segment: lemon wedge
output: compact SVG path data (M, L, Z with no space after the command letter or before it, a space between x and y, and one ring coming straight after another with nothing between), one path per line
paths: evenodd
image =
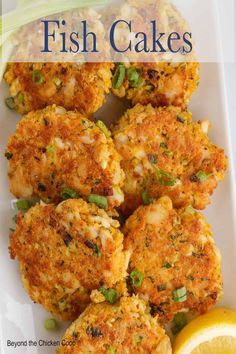
M226 308L218 308L212 310L206 314L198 317L190 322L178 335L174 341L173 350L173 354L236 354L236 311Z

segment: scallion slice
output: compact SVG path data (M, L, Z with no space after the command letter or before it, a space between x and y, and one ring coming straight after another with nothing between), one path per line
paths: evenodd
M56 320L53 318L48 318L50 319L47 319L44 321L44 325L45 329L50 331L51 330L56 330L58 328L58 324Z
M139 287L142 285L143 280L143 276L141 272L136 269L135 269L130 273L130 277L132 280L133 286L138 288Z
M106 209L108 208L108 201L106 197L94 194L90 194L88 197L88 201L91 203L93 203L97 205L97 206L101 208Z
M140 79L140 75L136 69L131 67L132 68L128 68L126 72L129 82L130 86L134 88L136 88L140 86L142 82L141 77Z
M104 133L107 138L111 136L111 133L104 123L105 122L103 122L100 120L99 119L96 123L97 127Z
M31 206L30 202L27 200L20 200L16 202L16 206L19 211L23 211L24 212L28 210Z
M119 296L116 290L111 288L106 289L105 287L101 287L100 286L99 291L105 298L108 303L113 304L118 300Z
M70 188L66 187L64 188L63 189L61 193L61 198L64 200L71 199L75 199L79 198L79 194L77 192Z
M146 205L148 205L152 203L152 198L150 198L147 190L145 190L147 189L143 190L142 195L143 204Z
M19 102L23 104L25 99L24 100L24 96L23 92L20 91L17 96Z
M38 85L43 84L45 80L44 77L43 73L39 70L34 70L32 75L32 79L34 83Z
M181 288L174 290L172 294L173 296L173 300L176 302L183 302L187 300L187 291L185 287L181 287Z
M202 171L198 171L200 172L196 173L196 175L199 181L202 182L206 181L208 177L206 173Z
M173 321L173 325L171 329L171 330L173 334L174 335L178 334L186 325L187 323L187 319L185 313L180 312L175 315Z
M119 64L116 69L114 76L113 75L112 85L114 89L120 89L124 81L125 77L125 68L123 64Z
M13 97L9 97L5 99L5 103L8 108L12 110L15 109L15 101Z
M160 170L156 170L156 173L158 184L164 186L175 186L176 182L176 178L174 177L170 174L165 172L166 171Z

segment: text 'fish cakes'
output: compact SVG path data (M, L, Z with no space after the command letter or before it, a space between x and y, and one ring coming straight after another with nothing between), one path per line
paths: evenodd
M34 110L41 109L49 105L55 104L64 107L69 110L76 109L84 114L89 115L95 112L101 107L105 100L105 94L109 93L111 87L112 69L114 64L106 63L87 63L83 64L73 63L10 63L5 74L5 78L10 87L10 94L13 99L16 110L23 114L27 113Z
M150 104L155 107L173 105L184 109L188 104L192 94L197 89L199 78L199 63L170 63L162 62L160 63L142 63L118 64L115 71L113 79L113 90L114 94L120 97L125 97L132 102L133 106L138 103L145 105Z
M16 231L12 234L10 242L10 253L12 258L17 257L19 261L24 285L32 300L43 305L48 311L64 320L75 320L90 301L90 294L92 290L102 287L111 288L125 277L128 263L128 253L123 251L123 234L118 230L119 225L118 221L111 219L104 210L100 209L93 204L89 204L81 199L70 199L56 206L43 204L38 204L30 209L26 214L19 214L17 218Z
M163 197L148 206L140 206L126 222L124 229L124 239L125 249L131 252L129 268L130 277L129 282L135 292L150 303L153 315L159 314L160 323L165 323L172 319L176 313L188 311L200 314L205 313L210 307L214 305L221 296L222 292L221 257L212 237L211 229L203 216L191 207L175 210L169 197Z
M224 179L224 173L227 167L227 161L224 150L214 145L209 139L207 134L209 125L207 121L191 122L191 113L182 111L174 107L153 109L151 105L146 106L136 105L135 107L127 111L114 127L113 131L115 147L122 157L121 165L125 173L126 178L123 190L125 195L125 201L121 208L125 214L129 214L141 204L146 203L152 198L157 198L167 194L172 200L175 207L182 207L190 205L197 209L204 209L210 201L210 197L220 180Z
M110 207L120 205L123 200L123 194L121 190L124 178L124 174L120 166L120 156L116 151L108 129L101 121L93 123L78 112L66 111L60 107L52 106L42 110L29 113L18 123L16 131L8 140L6 156L9 161L9 175L11 192L17 197L27 198L36 195L45 201L52 201L57 202L61 200L61 194L65 187L69 187L83 197L87 197L92 193L106 197Z
M66 354L92 352L98 354L125 353L168 354L172 353L170 341L164 330L158 325L157 318L152 318L147 309L145 302L135 297L130 298L124 297L120 299L120 303L113 306L105 303L101 304L91 304L85 311L68 329L63 337L59 351L60 354Z

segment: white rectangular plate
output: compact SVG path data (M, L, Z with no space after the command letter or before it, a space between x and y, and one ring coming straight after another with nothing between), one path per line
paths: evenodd
M68 323L60 323L60 329L54 333L45 331L42 321L51 316L39 305L33 304L24 290L21 281L17 262L10 260L8 253L9 228L13 226L12 216L14 212L11 208L11 200L14 199L9 192L7 177L7 162L4 156L4 151L8 137L14 130L20 116L6 108L4 100L8 95L8 90L5 83L1 83L0 112L0 236L0 257L1 261L0 272L1 285L0 296L0 303L1 325L0 330L1 354L54 353L56 348L51 341L59 341ZM224 296L218 306L227 306L236 308L236 284L235 280L236 268L236 246L235 209L233 171L231 164L231 148L229 138L229 124L226 105L226 100L222 68L220 64L202 64L200 85L191 102L190 109L193 113L193 119L210 119L213 126L210 132L210 136L213 142L223 147L229 158L229 168L224 182L220 184L212 199L212 203L204 212L208 220L212 224L215 240L222 253L224 286ZM124 108L124 104L110 96L108 102L96 115L108 122L120 116ZM16 349L7 341L16 342L22 342ZM29 341L36 342L36 346L29 346Z

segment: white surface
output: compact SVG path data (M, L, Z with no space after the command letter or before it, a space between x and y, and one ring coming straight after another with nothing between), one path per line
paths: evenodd
M15 341L60 339L66 324L62 325L61 331L52 334L43 329L43 320L50 316L41 306L32 303L23 288L20 278L17 261L10 260L8 254L8 239L9 227L13 227L12 217L14 213L11 209L11 196L8 190L7 173L7 163L3 155L7 139L10 133L14 131L17 120L17 114L8 110L3 103L3 98L8 96L6 85L2 83L2 95L0 103L0 138L1 144L0 149L0 193L1 197L0 208L0 257L1 261L0 272L1 284L0 299L1 325L1 353L5 354L50 353L55 353L55 346L27 347L22 346L15 349L11 346L7 346L7 340ZM220 184L212 199L212 203L204 213L207 217L208 221L212 224L216 242L220 249L223 260L224 295L220 305L236 308L236 285L235 281L236 263L235 259L236 249L233 198L233 187L231 169L229 169L224 182ZM228 141L228 122L225 108L226 98L223 91L224 86L222 80L220 68L217 64L203 64L202 68L200 85L191 102L191 109L194 115L194 119L209 118L213 124L210 135L214 142L225 148L226 152L230 157ZM111 118L111 110L105 107L104 111L107 119ZM112 117L116 113L112 110Z

